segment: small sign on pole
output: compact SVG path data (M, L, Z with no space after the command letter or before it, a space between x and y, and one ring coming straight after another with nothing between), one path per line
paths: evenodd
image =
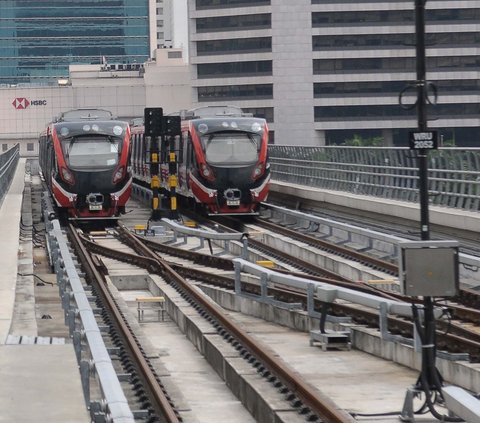
M409 143L410 149L418 150L421 149L438 149L438 135L437 131L410 131L409 136Z

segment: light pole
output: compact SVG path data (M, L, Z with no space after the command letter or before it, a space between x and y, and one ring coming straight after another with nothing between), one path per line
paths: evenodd
M437 148L437 132L427 130L427 120L428 86L432 86L436 92L435 87L427 82L426 77L425 42L425 8L426 0L415 0L416 57L416 82L417 100L415 104L417 112L418 131L411 134L410 144L411 148L417 150L419 173L419 194L420 210L421 240L426 241L430 240L429 223L428 165L428 149ZM407 394L401 419L405 421L413 421L413 397L423 392L425 396L425 402L421 410L428 409L434 417L442 421L462 421L456 418L441 415L435 409L434 405L438 398L442 396L442 390L443 380L436 367L436 327L433 303L430 291L423 295L423 325L416 305L412 303L412 310L416 329L421 341L422 367L420 374L414 387ZM400 104L403 93L406 89L400 95Z

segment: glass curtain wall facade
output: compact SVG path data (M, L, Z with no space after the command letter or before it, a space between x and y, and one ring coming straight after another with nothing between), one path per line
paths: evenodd
M415 101L416 92L413 87L406 92L404 108L399 105L399 94L406 86L415 84L416 74L414 0L255 0L189 0L190 15L190 45L194 99L200 104L217 104L234 103L252 111L265 113L275 131L275 142L281 144L317 145L342 143L357 138L368 140L381 139L384 145L407 145L408 131L417 128ZM440 130L440 140L447 144L471 146L480 143L480 56L478 47L480 39L480 0L442 0L426 2L427 79L438 87L437 105L428 105L428 126Z
M43 83L56 83L57 79L68 77L68 66L72 64L129 63L144 63L149 57L149 17L148 0L58 0L42 1L2 0L0 4L0 84Z

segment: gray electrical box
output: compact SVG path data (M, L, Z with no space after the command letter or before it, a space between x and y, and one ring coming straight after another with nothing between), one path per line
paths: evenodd
M459 286L459 273L458 269L459 257L458 249L459 245L457 241L416 241L414 242L405 242L399 243L399 276L402 293L409 296L429 296L433 297L438 296L443 297L454 296L457 294Z

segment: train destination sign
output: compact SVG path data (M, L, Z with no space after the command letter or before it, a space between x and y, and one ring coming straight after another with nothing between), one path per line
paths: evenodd
M438 149L438 135L437 131L426 131L420 132L410 131L409 136L409 143L410 149L416 149L414 150L423 149Z

